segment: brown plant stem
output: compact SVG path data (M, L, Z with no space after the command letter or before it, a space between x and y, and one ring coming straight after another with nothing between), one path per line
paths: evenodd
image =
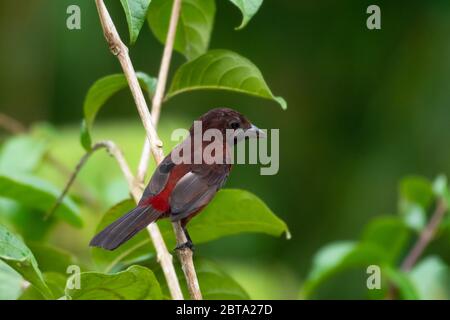
M128 54L128 49L122 41L114 25L103 0L95 0L105 37L113 54L118 58L128 82L131 91L137 108L147 134L147 138L149 141L150 150L158 165L163 159L162 143L156 132L151 115L148 109L144 96L140 87L132 64ZM191 249L179 250L180 262L185 273L189 291L196 290L198 294L192 295L193 299L201 298L198 282L196 275L192 257L193 255ZM178 221L173 223L178 244L186 242L186 238ZM152 223L147 227L152 236L152 231L157 230L160 237L160 233L156 224ZM164 257L170 256L161 236L160 243L165 250ZM176 275L173 268L173 264L170 263L173 274L165 274L167 280ZM181 0L175 0L173 10L177 9L176 2L181 6ZM139 186L135 181L132 185ZM154 240L154 246L159 244ZM160 253L157 248L158 257ZM162 266L164 271L164 264ZM176 30L176 24L174 29Z

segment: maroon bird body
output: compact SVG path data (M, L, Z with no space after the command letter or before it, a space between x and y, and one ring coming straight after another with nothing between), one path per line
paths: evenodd
M193 143L194 137L194 126L191 127L189 136L169 153L156 169L137 206L132 210L108 226L93 238L89 245L105 248L103 249L113 250L131 238L137 233L151 223L159 219L169 217L173 221L180 221L187 238L188 242L176 248L188 247L192 249L193 245L185 225L208 204L226 181L232 167L229 160L231 156L230 151L233 145L240 140L235 137L230 142L226 137L226 130L238 130L242 132L254 134L249 136L260 137L264 135L258 128L254 126L242 115L236 111L226 108L219 108L212 110L200 117L202 128L202 134L209 129L218 129L223 136L223 152L221 156L222 161L218 161L208 164L204 161L196 163L194 158L196 153L203 153L204 149L212 142L202 141L198 146ZM179 162L174 160L176 155L182 156L185 150L191 151L187 157L190 161Z

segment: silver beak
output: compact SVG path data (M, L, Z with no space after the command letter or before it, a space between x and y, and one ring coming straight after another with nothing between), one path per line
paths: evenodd
M267 138L267 134L263 131L254 125L252 123L251 128L247 129L247 133L250 133L252 137L261 138Z

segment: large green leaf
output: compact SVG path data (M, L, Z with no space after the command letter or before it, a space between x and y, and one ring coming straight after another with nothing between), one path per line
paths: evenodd
M84 113L84 118L81 135L81 143L86 150L90 150L92 140L90 134L96 115L105 102L114 94L128 86L127 80L123 74L113 74L99 79L91 86L86 96L83 107ZM156 86L156 79L151 77L146 74L141 72L137 72L137 76L141 87L147 91L152 95L154 93Z
M208 206L188 224L188 230L195 244L207 242L226 236L242 233L264 233L275 236L280 236L284 231L289 238L290 235L286 223L280 219L256 196L248 191L231 189L225 189L220 191ZM108 272L139 261L150 258L154 250L146 230L143 230L113 252L98 248L92 248L92 257L99 269ZM136 206L133 201L127 200L113 207L105 214L97 228L98 232ZM176 244L171 224L168 218L157 222L169 249L174 248Z
M430 206L434 198L432 185L430 181L420 176L409 176L401 180L399 187L400 200L399 201L399 207L400 213L409 227L417 231L422 230L426 224L427 219L427 215L426 213Z
M205 89L217 89L238 92L276 101L285 110L287 106L283 98L274 96L265 81L260 71L252 62L236 53L226 50L213 50L183 65L177 70L168 93L167 99L184 92Z
M118 248L112 251L110 251L94 247L91 252L93 260L99 270L106 272L113 271L122 267L142 260L151 257L154 251L150 238L146 230L144 230L122 245ZM114 206L105 213L97 227L96 232L97 233L135 207L134 201L130 200L126 200Z
M16 300L20 296L21 292L21 288L23 281L21 276L8 265L1 260L0 261L0 300Z
M147 13L148 8L151 0L120 0L125 13L128 25L130 37L130 43L134 44L137 39L141 29L145 21Z
M188 228L194 242L199 243L206 242L226 236L235 234L252 232L265 233L274 236L279 236L283 233L290 237L289 231L286 223L276 216L264 202L255 195L245 190L233 189L224 189L219 191L209 205L197 216L189 223Z
M409 229L403 221L397 216L387 216L383 217L379 217L370 222L370 223L365 229L362 236L362 241L373 244L379 247L388 255L389 261L393 264L398 261L401 256L401 254L407 245L411 235Z
M257 12L262 4L263 0L228 0L230 1L237 7L239 8L242 14L243 18L241 25L236 29L241 29L245 27L250 20Z
M0 154L0 172L28 173L34 170L41 161L47 149L47 144L42 139L38 139L28 135L18 135L7 140L2 147Z
M213 26L214 18L216 9L214 0L183 0L175 38L174 49L185 55L188 61L195 58L207 51ZM152 31L158 40L165 44L167 35L173 2L173 0L153 0L148 11L148 23Z
M202 293L204 299L209 300L241 300L248 300L250 298L243 288L233 279L227 274L216 264L207 260L196 260L195 264L200 286ZM187 296L187 291L184 296Z
M21 275L26 280L36 287L37 290L46 298L54 298L50 290L44 281L41 271L39 270L37 262L32 253L29 249L19 238L4 227L0 225L0 259L2 260Z
M114 274L109 274L93 272L85 272L80 274L80 289L66 287L65 292L69 299L78 300L154 300L163 298L160 286L155 276L151 270L140 266L133 266L124 271ZM67 281L71 284L71 278Z
M0 173L0 196L14 200L27 207L44 211L48 211L55 204L61 192L48 182L35 177ZM62 202L55 212L55 216L69 223L74 226L79 227L83 226L79 210L75 204L71 199L66 197Z

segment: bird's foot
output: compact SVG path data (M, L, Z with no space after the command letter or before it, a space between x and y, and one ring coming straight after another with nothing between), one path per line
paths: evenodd
M188 241L176 247L175 250L183 250L187 248L188 248L193 252L195 250L195 246L194 245L191 241Z

